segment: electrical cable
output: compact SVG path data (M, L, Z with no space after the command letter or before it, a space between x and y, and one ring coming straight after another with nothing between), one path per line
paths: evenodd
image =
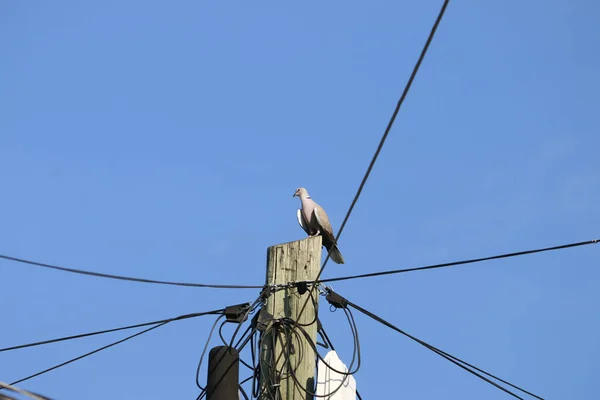
M473 369L477 370L490 377L508 385L522 392L541 400L543 400L543 398L493 375L479 368L474 367L470 364L419 339L398 328L382 318L355 304L350 301L347 301L347 305L357 310L378 322L392 329L413 340L458 366L483 380L501 390L518 399L524 400L523 398L495 382L476 372Z
M348 374L344 374L344 378L337 388L325 395L320 395L309 389L301 383L296 375L295 370L291 363L291 353L290 351L291 341L289 337L287 339L287 347L283 342L283 340L280 335L276 336L280 340L282 349L285 349L284 363L289 373L284 377L282 373L282 379L284 379L288 376L291 377L294 384L301 391L314 398L328 398L337 392L343 386ZM316 345L312 341L310 337L303 327L296 325L297 328L305 335L308 343L315 351L316 356L324 362L324 361L316 349ZM301 339L297 337L296 339L299 343ZM299 335L294 329L293 333Z
M252 363L254 367L254 371L252 383L252 396L257 399L259 392L259 387L258 382L260 375L260 364L257 364L256 355L260 353L260 349L257 349L256 346L259 342L255 343L255 338L256 333L251 336L251 351Z
M411 268L383 271L343 277L331 278L308 282L302 282L305 283L322 283L335 282L347 280L379 276L434 269L454 266L481 262L486 261L513 257L538 253L558 250L581 246L600 243L599 239L585 241L537 249L523 251L492 256L467 260L451 262Z
M321 323L321 332L324 339L326 343L331 349L331 350L335 351L335 348L329 337L325 331L323 326ZM356 394L359 400L362 400L362 398L357 388L356 390Z
M249 333L249 335L253 335L256 330L256 328L252 328L252 325L249 325L242 335L240 337L234 347L237 348L238 348L243 341L248 339L249 341L249 336L247 336ZM225 345L228 345L226 344L228 343L224 342Z
M245 390L244 390L242 385L247 382L251 380L255 380L256 376L255 370L254 372L253 370L253 374L247 378L241 381L238 386L240 387L238 388L242 391L243 397L244 395L245 400L250 400L250 397L247 395Z
M318 359L324 363L326 367L335 372L342 375L347 376L355 374L359 371L361 363L360 343L359 339L357 326L351 311L345 307L343 310L348 321L353 338L353 343L354 345L352 358L347 371L342 371L338 370L326 362L324 358L319 354L316 345L305 330L300 325L299 327L310 345L316 353ZM355 360L357 363L356 369L352 370Z
M38 394L21 389L3 382L0 382L0 389L6 389L13 392L26 396L34 400L51 400L47 397L45 397ZM8 399L12 399L7 396L4 395L0 395L0 398L5 397Z
M245 400L250 400L248 396L245 391L241 385L240 383L238 386L239 393L240 392L241 392Z
M274 365L279 365L279 359L283 356L284 362L279 372L279 381L291 378L296 386L305 393L315 397L325 397L330 396L339 390L345 383L347 377L357 372L360 367L360 344L358 336L358 330L350 309L344 311L350 327L353 337L354 346L352 359L349 368L345 371L340 371L329 364L319 353L316 344L306 330L305 326L290 318L270 319L272 323L261 338L261 342L258 347L262 347L262 340L268 339L267 335L273 337L275 342L280 344L281 351L273 364L268 365L270 370L274 371ZM304 337L305 341L313 351L316 358L320 360L326 367L344 376L344 378L338 387L326 396L317 394L302 384L296 376L296 370L297 366L301 364L304 356L304 351L303 346L295 345L295 343L302 343L302 337ZM277 387L279 383L269 380L276 385L267 383L263 389L267 389L274 386ZM291 362L292 348L293 346L296 367ZM253 389L253 396L258 397L256 390ZM354 364L358 359L356 369L353 369ZM287 341L284 342L283 336Z
M422 62L436 33L438 27L445 13L449 0L444 0L437 17L432 27L415 65L394 110L386 128L381 138L378 146L373 156L365 174L346 214L333 244L337 244L348 220L368 179L376 161L383 147L389 133L394 123L402 105L410 89ZM317 275L314 281L319 281L330 257L329 251L324 262ZM299 313L300 317L307 305L309 300L307 299ZM314 290L314 285L310 290Z
M244 348L247 342L248 341L249 341L256 331L256 328L252 328L252 327L250 324L233 347L237 349L238 347L243 348ZM253 371L255 370L255 366L248 363L241 358L239 360L241 364ZM221 337L221 338L225 345L227 345L227 344L223 337Z
M227 322L228 321L223 321L220 325L218 331L218 332L220 338L223 343L223 345L227 346L227 343L224 337L222 332L222 328L224 327Z
M207 315L220 313L224 311L223 309L219 310L215 310L201 313L188 314L172 318L156 325L141 331L117 341L94 350L54 366L11 383L11 385L17 384L41 375L87 357L91 355L119 344L155 329L174 321L192 318Z
M240 345L240 341L244 339L243 336L248 332L248 328L246 330L238 342L237 341L236 347L232 347L232 345L238 332L243 324L243 322L247 320L249 314L253 312L260 303L265 295L266 288L263 287L263 289L257 299L248 307L237 326L232 337L230 344L228 346L222 334L220 332L220 337L223 342L227 347L234 348L240 353L246 345L251 340L244 340ZM198 381L200 366L198 366L196 378L196 384L201 390L200 394L195 398L198 400L203 399L206 395L206 387L202 388ZM223 356L217 361L215 365L218 365L224 358L224 353ZM201 363L205 354L204 350L199 363ZM205 349L208 345L208 340L205 345ZM212 329L216 328L216 322ZM244 361L244 365L247 365ZM223 323L221 329L224 325ZM217 385L221 382L219 381Z
M394 123L402 105L406 97L419 70L421 64L433 39L447 7L449 0L445 0L439 12L436 20L432 27L429 35L423 48L400 98L394 110L382 137L369 165L343 221L341 225L334 243L337 243L348 220L368 179L376 161L381 151ZM317 278L321 275L329 258L328 254Z
M203 399L206 395L207 391L207 387L204 387L199 394L196 399L199 400ZM248 341L245 341L236 349L240 354L246 344L250 342L249 339ZM219 363L223 360L224 356L224 355L216 362ZM222 380L219 380L216 385L215 387L219 385L220 384ZM216 326L216 325L217 324L213 325ZM241 357L240 360L241 362Z
M0 352L8 351L13 350L30 347L54 343L64 341L76 339L109 333L152 325L155 325L164 322L170 321L172 319L164 319L155 321L115 328L99 331L58 338L31 343L9 347L0 349Z
M138 278L109 274L101 273L77 269L62 267L23 259L4 255L0 255L1 260L2 259L37 266L61 271L104 278L145 283L160 284L165 285L191 287L213 288L228 289L261 289L265 286L239 285L211 284L191 283L154 280L142 278Z
M202 390L206 390L206 388L201 386L199 382L199 376L202 363L204 357L209 344L211 338L213 334L217 324L224 315L220 315L215 321L212 326L207 339L203 348L199 361L197 368L196 375L196 384L198 388Z
M267 291L267 288L263 288L263 289L258 297L248 308L248 309L244 315L241 319L241 321L236 328L233 334L230 342L229 347L232 347L236 337L242 325L242 322L245 321L247 319L248 315L254 312L256 308L260 305L266 295Z

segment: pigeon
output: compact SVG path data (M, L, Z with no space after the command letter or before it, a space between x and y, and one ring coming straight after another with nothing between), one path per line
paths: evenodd
M298 222L305 232L311 237L321 234L323 244L328 251L331 259L338 264L344 264L344 259L341 253L335 243L335 236L327 215L323 208L313 201L305 188L298 188L292 197L300 197L302 208L297 210L297 216Z

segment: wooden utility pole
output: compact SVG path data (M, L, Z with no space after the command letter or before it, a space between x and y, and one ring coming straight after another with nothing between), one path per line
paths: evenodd
M261 388L264 392L260 399L295 400L310 400L314 397L304 392L303 387L313 393L315 386L315 353L304 334L290 320L298 323L308 334L312 343L316 343L318 291L310 291L311 286L303 295L295 288L282 289L271 294L266 301L265 308L273 317L262 337L261 356ZM266 285L284 284L296 281L311 281L316 279L320 267L322 243L321 235L274 246L268 248ZM278 320L284 318L289 319L287 323L282 323ZM292 372L296 378L301 387L293 379ZM310 299L311 293L314 300Z

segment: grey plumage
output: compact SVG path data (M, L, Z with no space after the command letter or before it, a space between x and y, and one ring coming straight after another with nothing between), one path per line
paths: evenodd
M305 232L310 236L322 235L322 241L329 253L331 259L338 264L344 264L344 259L335 242L335 236L328 217L325 211L322 207L312 200L305 188L298 188L294 194L294 197L300 197L302 208L297 210L297 216L298 222Z

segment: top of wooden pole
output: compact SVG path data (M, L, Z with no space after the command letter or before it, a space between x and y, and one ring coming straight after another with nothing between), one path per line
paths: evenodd
M286 283L294 281L308 281L315 280L319 270L321 258L322 242L321 235L309 237L304 239L275 245L268 248L267 253L267 269L266 284L269 285ZM285 273L277 272L277 270L286 271Z

